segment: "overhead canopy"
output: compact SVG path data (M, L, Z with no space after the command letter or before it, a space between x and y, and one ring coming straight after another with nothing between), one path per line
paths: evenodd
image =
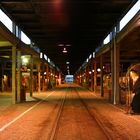
M1 0L0 4L2 9L6 11L8 14L20 27L38 46L62 71L65 74L67 74L67 70L66 61L70 62L69 66L70 74L74 74L74 73L82 64L86 59L104 39L112 28L131 6L133 4L131 0L107 0L109 1L101 0L57 0L13 0ZM63 53L64 46L67 50L67 53Z

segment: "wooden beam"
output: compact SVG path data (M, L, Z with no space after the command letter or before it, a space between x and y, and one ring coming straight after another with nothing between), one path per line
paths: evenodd
M2 47L7 46L5 47L9 46L12 46L12 44L8 41L0 41L0 47Z

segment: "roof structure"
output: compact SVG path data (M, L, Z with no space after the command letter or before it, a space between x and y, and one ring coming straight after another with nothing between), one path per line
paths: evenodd
M45 53L61 70L65 74L67 74L67 66L66 61L70 62L69 66L70 74L74 74L76 71L82 64L91 53L97 48L113 27L123 16L128 10L136 1L128 0L77 0L19 0L0 0L0 6L13 21L27 34L30 39L36 43L43 53ZM67 53L63 53L64 47L67 51Z

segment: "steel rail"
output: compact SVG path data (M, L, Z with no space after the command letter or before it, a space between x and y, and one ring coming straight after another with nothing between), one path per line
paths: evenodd
M54 124L52 128L49 140L54 140L56 135L59 124L59 121L63 110L66 98L66 94L68 89L67 87L66 89L64 97L60 100L62 100L58 110L56 114L57 114L55 120L54 119Z
M78 96L81 101L81 102L87 111L88 113L94 121L96 121L98 125L106 136L108 140L112 140L112 138L109 134L105 128L103 124L99 119L99 118L96 117L95 113L93 114L95 115L93 115L85 102L80 96L78 91L76 87L75 89L75 93L76 92Z

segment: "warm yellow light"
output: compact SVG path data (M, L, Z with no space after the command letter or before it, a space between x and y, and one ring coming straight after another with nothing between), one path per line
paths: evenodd
M89 75L90 74L93 72L89 71Z
M26 64L28 63L28 59L27 58L23 58L23 61L22 59L23 63L27 63Z
M139 77L138 74L132 71L130 71L130 76L133 80L135 82L138 78Z
M97 72L101 72L101 69L99 68L98 67Z

